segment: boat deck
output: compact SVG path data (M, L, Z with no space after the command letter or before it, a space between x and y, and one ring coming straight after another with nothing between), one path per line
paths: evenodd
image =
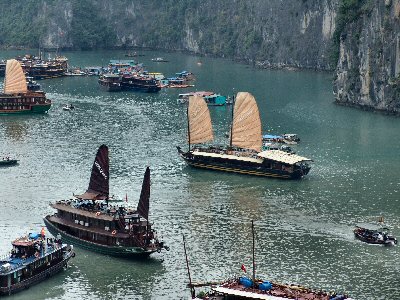
M45 247L41 254L37 257L36 256L32 256L25 258L20 258L14 257L10 254L0 258L0 275L5 275L11 273L12 273L17 270L22 269L27 265L31 264L36 261L49 255L59 250L59 249L67 247L67 245L65 244L59 244L55 243L51 246L49 246ZM4 266L8 264L9 264L9 268L4 268Z
M252 299L260 299L271 300L286 299L309 300L325 300L336 299L345 300L343 299L352 300L345 295L341 295L322 291L315 291L301 286L293 285L286 285L272 282L272 289L264 291L256 288L248 288L241 284L236 280L232 280L211 288L212 290L216 294L242 297Z

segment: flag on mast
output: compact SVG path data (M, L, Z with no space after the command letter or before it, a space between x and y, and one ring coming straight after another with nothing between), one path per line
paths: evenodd
M241 269L246 273L247 273L246 269L243 263L241 266Z

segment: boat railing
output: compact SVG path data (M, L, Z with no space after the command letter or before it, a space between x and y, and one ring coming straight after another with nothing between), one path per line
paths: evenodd
M1 256L0 257L0 261L8 261L11 255L11 251L9 251L9 252Z

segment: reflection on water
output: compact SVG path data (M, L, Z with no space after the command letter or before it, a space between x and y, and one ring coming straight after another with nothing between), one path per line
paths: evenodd
M311 171L307 177L299 181L288 181L198 170L187 167L177 154L176 146L186 147L186 115L184 107L175 101L181 90L165 89L156 95L130 92L108 93L100 90L95 77L61 78L39 82L54 104L48 114L43 116L0 116L0 154L11 153L21 160L18 166L0 170L0 255L8 250L12 239L42 225L42 217L53 212L48 204L86 190L95 153L101 143L108 144L110 152L110 193L122 198L128 193L129 204L137 206L145 167L150 166L152 175L150 220L171 250L144 262L128 261L94 254L79 249L68 270L28 291L31 299L108 299L112 298L147 299L187 299L189 295L181 234L186 235L193 281L217 280L241 273L241 264L251 267L251 239L250 220L255 219L257 273L262 277L278 281L303 284L312 287L349 292L356 299L399 299L399 247L388 248L366 245L353 238L353 225L359 222L374 222L382 214L395 235L400 236L400 183L398 177L400 162L400 139L393 139L393 133L400 130L398 119L332 105L331 75L321 73L257 70L220 59L204 58L198 67L196 57L170 53L163 54L171 63L156 65L146 58L162 56L151 51L143 60L149 71L159 71L168 76L184 69L194 72L197 78L195 90L212 90L229 96L233 89L252 92L258 101L263 128L273 133L293 132L300 136L301 142L296 148L298 154L314 159ZM122 57L124 53L116 51L66 53L74 66L105 64L108 59ZM212 107L211 114L217 142L225 145L231 115L230 107ZM73 111L62 111L62 105L70 102L77 108ZM21 293L14 298L26 299L27 293Z

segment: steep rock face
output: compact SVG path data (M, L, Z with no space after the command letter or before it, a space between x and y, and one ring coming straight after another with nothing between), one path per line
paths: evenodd
M372 0L368 8L363 11L361 17L347 25L341 34L339 58L334 83L334 91L337 103L369 109L380 110L391 113L400 114L400 0Z
M264 67L290 67L332 70L336 66L330 62L331 40L335 27L336 10L339 0L306 0L289 2L281 0L201 0L163 0L134 1L120 0L113 1L101 0L78 1L74 0L54 1L44 0L45 6L41 8L48 21L46 33L41 39L44 47L69 47L85 49L104 46L108 39L112 40L111 46L122 47L147 47L171 50L184 50L202 54L229 57L249 62ZM79 28L84 32L78 34L73 25L83 23L82 19L92 19L93 12L97 12L97 22L113 33L96 41L91 24L87 21Z

